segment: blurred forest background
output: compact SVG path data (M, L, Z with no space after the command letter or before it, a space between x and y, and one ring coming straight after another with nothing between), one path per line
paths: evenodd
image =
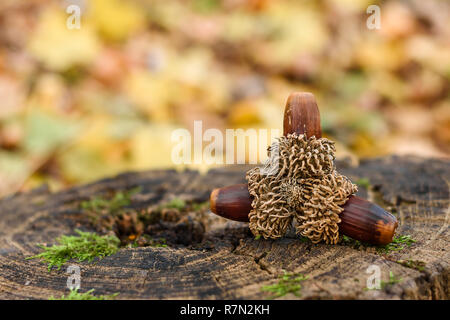
M178 127L192 129L194 120L203 120L203 128L281 128L286 97L293 91L308 91L316 94L321 112L323 130L328 137L337 141L338 156L349 156L356 159L395 153L443 157L450 156L450 1L441 0L381 1L351 0L127 0L0 0L0 198L17 190L25 190L47 183L54 190L112 175L123 171L171 167L171 132ZM81 7L81 29L71 30L66 27L66 9L71 3ZM375 3L381 7L381 30L368 30L366 7Z

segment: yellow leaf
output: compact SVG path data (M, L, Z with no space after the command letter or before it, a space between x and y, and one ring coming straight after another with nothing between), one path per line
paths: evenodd
M62 71L74 66L85 65L92 62L99 50L99 44L95 34L92 28L86 21L82 21L82 25L80 29L67 29L66 22L67 16L64 11L59 8L51 7L44 11L40 17L36 29L32 35L29 44L30 53L42 62L49 68L56 71Z
M124 80L125 84L125 90L132 102L136 104L136 106L153 120L160 121L166 121L170 119L170 114L168 108L169 99L172 97L172 89L175 84L162 74L154 74L143 70L139 70L132 73Z
M131 167L136 170L141 170L155 168L164 168L173 167L174 165L171 159L171 156L173 144L170 142L172 133L178 127L167 125L153 124L139 130L134 136L131 141Z
M145 22L143 10L135 5L131 1L115 0L91 0L89 3L89 17L103 36L108 39L113 40L122 40L126 38L131 34L143 27Z

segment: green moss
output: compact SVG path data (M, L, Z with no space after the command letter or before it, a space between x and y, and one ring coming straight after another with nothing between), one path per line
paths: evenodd
M207 201L205 202L197 203L193 203L192 205L192 209L195 211L200 211L204 209L209 207L210 203L211 202Z
M178 198L174 198L174 199L160 206L161 209L166 208L168 208L182 210L186 207L186 202L183 200Z
M368 178L361 178L355 181L355 182L358 186L365 187L363 188L369 189L370 185L370 182Z
M119 295L119 293L115 293L111 295L103 295L97 296L93 295L94 289L92 289L84 293L80 293L79 294L78 289L71 289L69 295L65 296L65 294L58 298L52 296L48 299L51 300L111 300L115 298L115 297Z
M367 243L364 243L344 235L342 235L340 243L343 245L351 247L355 249L375 247L379 254L388 254L392 252L397 251L403 250L407 246L409 246L416 242L416 240L412 239L410 235L395 236L391 243L383 246L374 246Z
M174 198L174 199L166 203L161 204L153 208L149 211L145 211L140 214L139 218L143 223L147 225L156 223L160 221L162 217L162 213L163 209L174 209L180 211L186 209L187 205L184 200L178 198ZM193 210L197 211L200 209L200 205Z
M176 209L181 211L186 209L196 211L201 211L209 207L210 204L209 201L201 202L187 202L184 200L179 198L175 198L171 200L158 206L155 211L158 212L162 210L163 209Z
M353 239L345 235L342 235L341 242L341 244L349 244L352 240Z
M161 238L159 239L152 239L150 242L150 246L155 247L167 247L166 240L167 239Z
M62 236L56 239L59 244L48 247L41 245L37 245L43 249L44 249L44 252L25 259L32 259L37 258L43 260L43 263L47 263L49 272L54 265L59 270L64 263L71 259L76 259L80 262L87 260L89 262L93 261L96 258L102 259L103 257L111 255L117 252L119 247L120 241L116 236L100 236L94 233L84 232L79 230L75 230L78 236Z
M131 197L139 192L143 189L141 187L137 187L127 191L122 191L115 193L113 197L110 199L103 197L98 196L86 201L81 202L80 207L85 210L88 210L96 212L100 212L105 210L112 214L119 212L123 208L131 204Z
M369 245L356 240L351 238L345 235L344 234L341 238L340 244L351 247L357 249L362 246L364 247Z
M378 248L378 252L388 254L392 252L397 251L403 250L406 246L410 246L414 243L417 242L409 235L402 235L394 237L394 238L392 242L384 246L379 246Z
M406 267L414 269L422 272L426 270L425 269L426 263L422 261L409 259L407 260L399 260L396 262Z
M297 296L300 296L301 282L307 279L309 277L306 277L301 274L296 274L288 273L284 270L284 274L279 277L280 281L276 284L262 287L260 290L275 293L270 299L281 297L289 293L291 293Z
M165 238L159 238L155 239L146 234L144 234L130 245L132 247L145 247L149 246L154 247L167 247L166 240Z
M381 290L382 289L386 288L387 285L392 285L401 282L402 280L401 278L397 278L393 273L392 271L389 271L389 280L388 282L382 281L380 282L381 286Z

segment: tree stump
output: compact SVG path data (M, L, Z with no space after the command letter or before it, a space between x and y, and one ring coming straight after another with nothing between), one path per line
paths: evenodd
M213 188L245 182L245 172L249 167L235 166L212 170L205 175L192 171L179 172L171 170L125 173L115 177L56 193L50 193L46 187L8 197L0 201L0 299L46 299L68 293L66 268L70 263L81 267L81 293L94 288L96 294L121 293L116 299L265 299L271 294L261 290L262 286L275 284L283 270L308 276L302 283L301 297L288 294L280 299L449 299L449 194L450 168L448 160L393 156L362 161L357 167L344 162L337 162L339 171L355 181L366 177L370 182L369 186L360 186L358 195L375 202L397 216L399 223L397 234L411 236L416 242L404 249L386 254L370 246L358 246L342 243L337 245L313 244L294 236L276 240L254 239L245 223L227 221L210 213L204 223L201 241L165 247L122 248L115 254L94 263L69 262L59 270L48 271L46 265L35 259L24 259L41 252L36 243L53 244L57 236L73 234L76 228L89 231L89 226L83 223L83 212L79 203L95 195L142 186L141 192L133 198L130 209L140 209L178 197L188 201L207 201ZM382 280L388 282L391 271L400 282L383 286L382 290L366 290L366 283L370 274L366 271L371 264L380 267Z

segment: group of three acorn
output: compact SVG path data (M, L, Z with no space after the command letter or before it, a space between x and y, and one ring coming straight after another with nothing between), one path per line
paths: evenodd
M278 160L286 165L272 177L266 177L257 169L253 169L247 173L248 184L235 185L212 190L210 198L211 211L219 216L236 221L250 222L250 229L254 235L266 238L280 238L295 220L298 234L309 238L314 242L336 243L339 235L345 235L357 240L377 245L384 245L392 242L398 223L395 217L377 205L352 194L358 189L344 176L339 174L334 168L334 150L330 150L330 145L334 148L334 143L322 136L319 110L314 96L310 93L293 93L288 98L285 109L283 137L284 149ZM269 156L271 151L269 146Z

